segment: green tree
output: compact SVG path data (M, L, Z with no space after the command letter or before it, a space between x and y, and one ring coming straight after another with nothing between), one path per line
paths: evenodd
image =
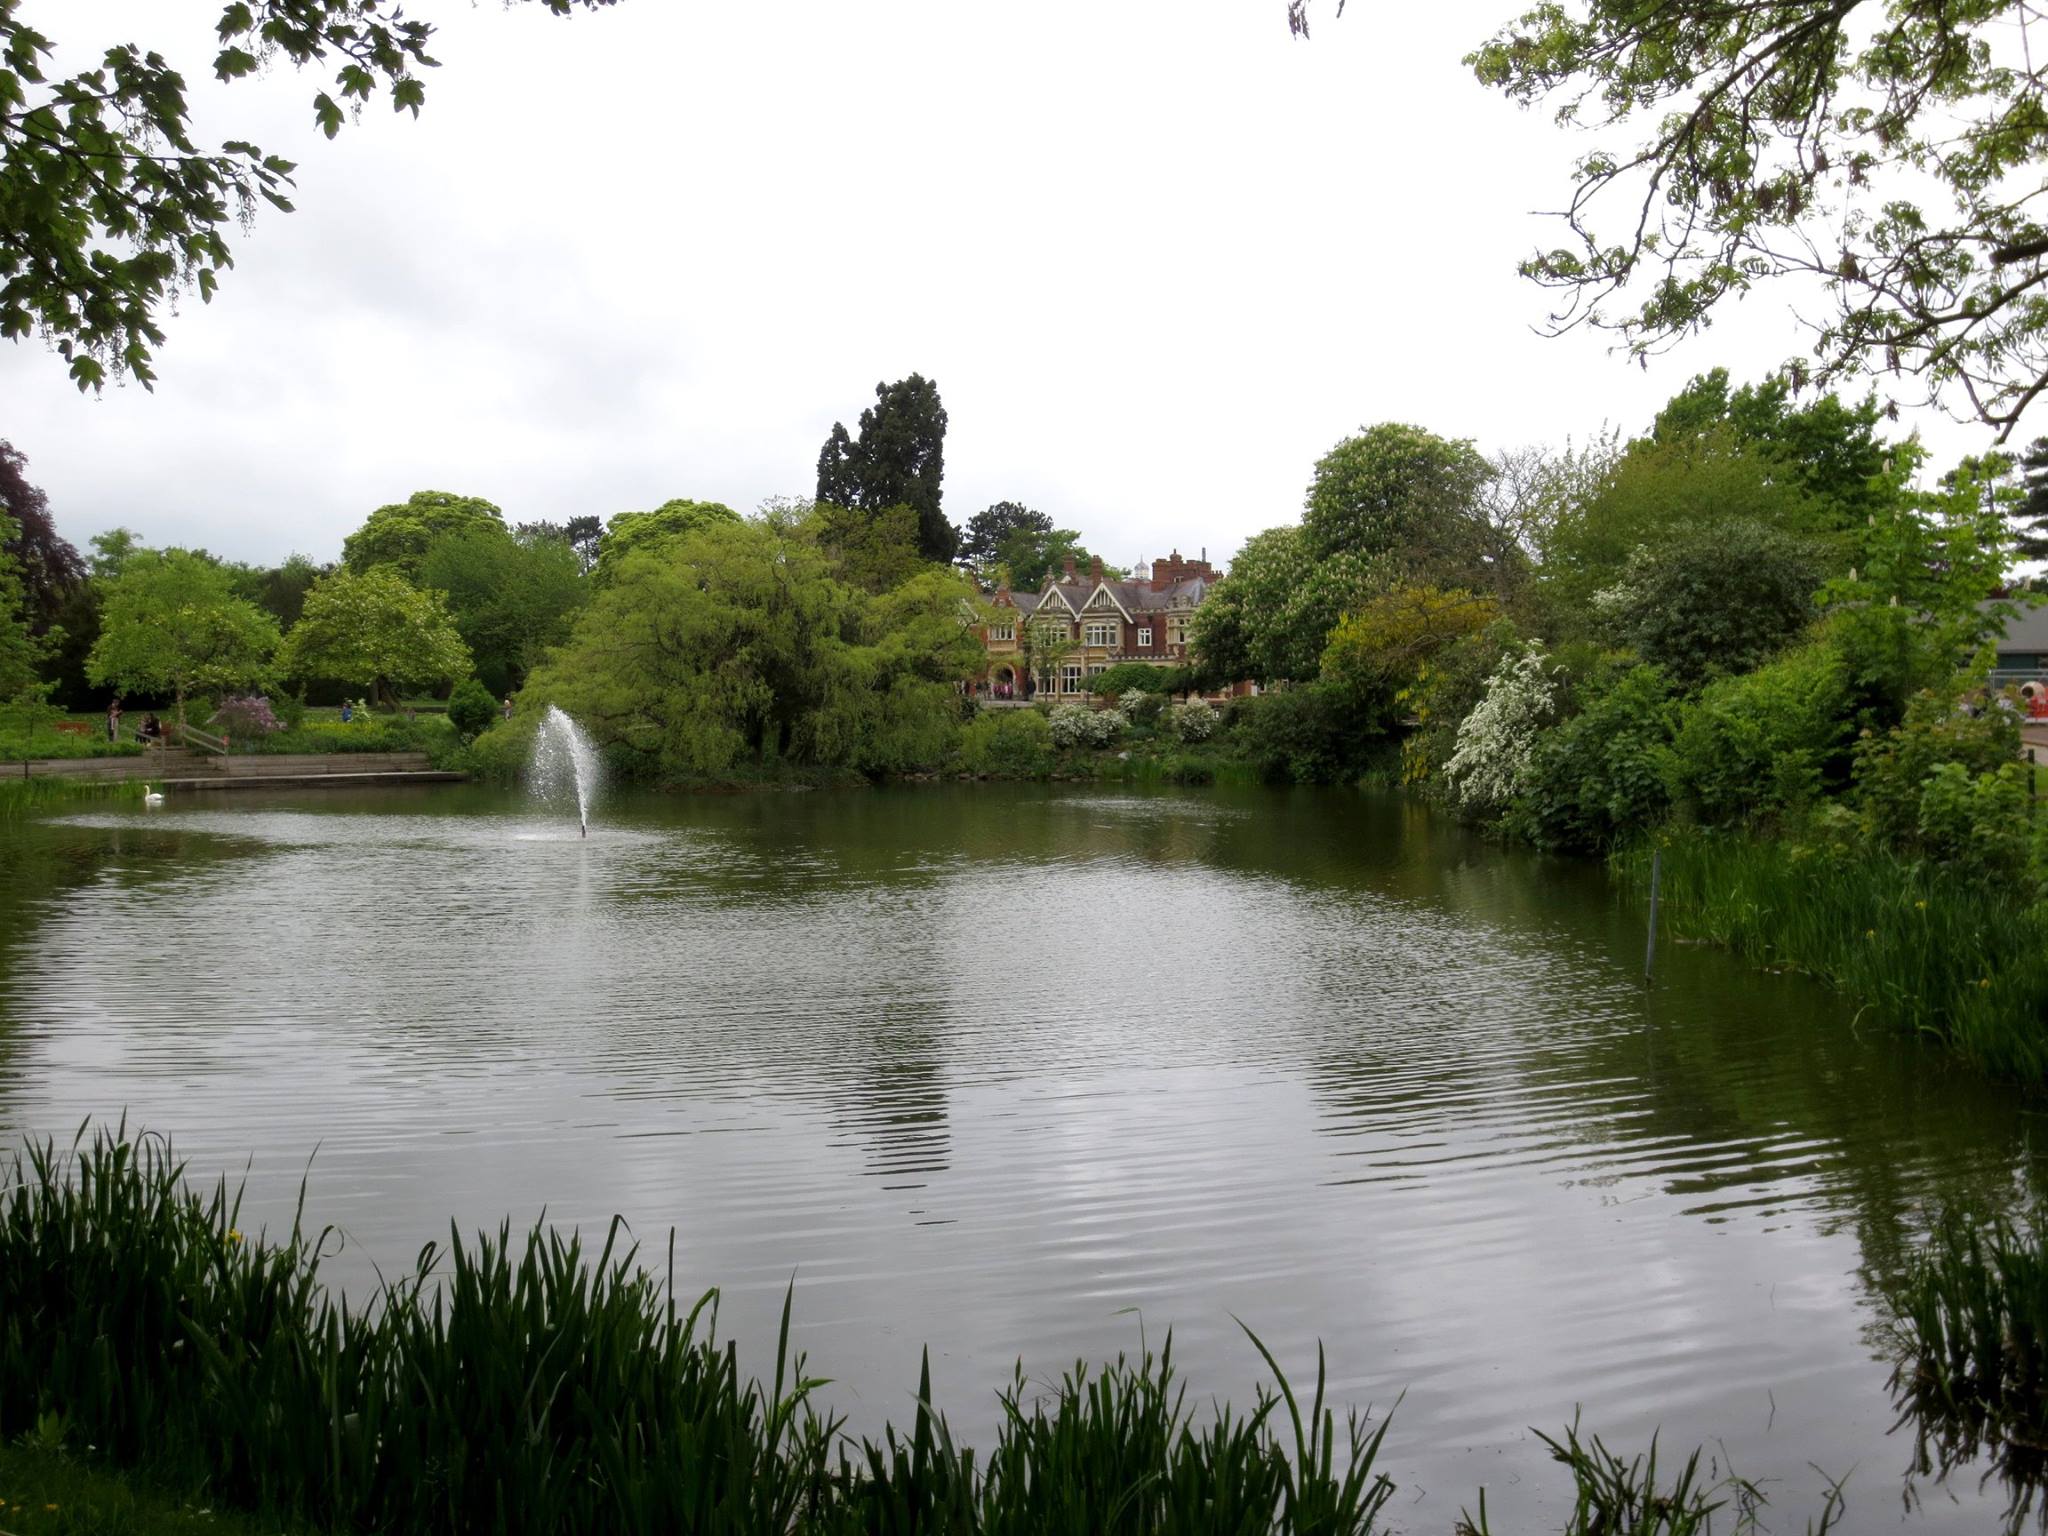
M36 684L41 651L32 634L27 594L17 561L8 548L18 534L19 524L4 511L0 511L0 701L16 699Z
M861 412L858 440L850 436L842 423L835 422L818 458L816 500L874 515L897 505L911 506L917 514L920 552L926 559L946 564L955 557L960 534L942 513L943 452L947 418L936 384L914 373L904 380L876 385L877 404Z
M473 738L489 728L499 717L499 703L492 690L477 678L470 678L457 685L451 694L448 704L448 717L465 738Z
M723 503L674 498L651 511L627 512L614 515L607 524L598 547L594 566L599 580L608 580L612 571L627 555L654 547L658 543L691 533L716 523L738 524L739 514Z
M888 594L868 595L838 580L807 519L780 517L736 523L713 522L655 550L626 556L578 619L572 639L530 678L525 695L562 705L599 739L652 776L717 776L789 765L882 769L934 765L950 754L957 730L959 686L986 662L974 628L971 587L958 574L926 568Z
M90 574L95 582L108 583L118 578L131 555L144 547L139 535L125 527L117 527L91 537L88 542L93 553L87 558Z
M439 491L417 491L405 502L378 507L343 543L343 564L357 574L381 565L394 567L408 582L416 579L427 549L438 540L457 533L474 532L509 536L499 507L486 500Z
M103 602L100 633L86 664L90 680L126 691L172 693L180 724L184 722L186 699L196 693L262 686L269 673L269 660L279 643L279 626L269 614L235 594L232 575L215 562L191 551L136 549L123 555L119 574L108 583Z
M276 567L229 566L237 594L258 605L277 619L281 628L288 630L300 617L308 590L331 568L318 565L306 555L292 553Z
M0 0L0 202L7 236L0 244L0 335L47 337L81 389L99 388L110 370L152 385L152 349L165 340L157 317L186 288L209 300L231 257L225 234L232 220L248 221L261 203L288 212L293 163L240 139L203 151L192 134L184 76L161 54L132 43L109 48L94 68L53 80L44 72L53 41L19 20L20 0ZM220 9L213 73L230 82L281 58L295 67L338 65L332 86L313 98L314 122L331 139L350 115L382 94L396 111L420 111L433 28L378 0L230 0ZM558 16L613 0L539 0Z
M915 575L923 563L919 550L919 531L916 510L903 504L872 514L820 502L814 512L814 534L840 580L875 595L890 590Z
M1480 495L1493 470L1468 440L1446 440L1417 427L1382 422L1341 441L1318 461L1306 498L1303 529L1309 554L1319 560L1350 553L1383 568L1387 585L1397 580L1448 586L1495 586L1490 557L1499 552L1479 514Z
M579 557L567 539L468 531L445 536L430 546L420 564L419 586L443 594L457 631L472 655L478 678L497 697L512 692L547 649L567 639L575 614L588 595Z
M987 572L1000 558L1005 540L1020 531L1048 535L1055 531L1051 516L1010 501L1001 501L991 505L969 519L963 531L958 550L959 561L975 569Z
M1021 654L1026 675L1034 680L1037 691L1050 693L1056 688L1062 664L1079 648L1073 634L1073 627L1062 611L1058 617L1047 619L1035 618L1023 626L1019 634Z
M1341 617L1386 588L1386 565L1369 555L1348 551L1318 559L1303 528L1291 525L1268 530L1249 539L1230 566L1229 573L1195 613L1191 644L1206 677L1219 683L1248 677L1263 683L1312 680L1318 676L1327 639Z
M1409 712L1410 697L1433 658L1461 639L1481 632L1498 617L1499 607L1491 597L1457 589L1401 586L1371 598L1333 627L1320 662L1320 680L1385 727Z
M437 685L469 674L472 660L439 593L414 588L393 565L376 565L362 572L343 567L322 580L309 592L302 618L286 638L275 662L281 675L298 680L328 680L370 688L375 699L395 705L399 690Z
M1682 688L1694 688L1714 676L1750 671L1806 631L1818 614L1816 594L1825 573L1806 543L1777 529L1740 519L1677 529L1658 544L1639 548L1625 567L1619 583L1594 599L1618 637Z
M1568 242L1525 260L1523 274L1561 295L1552 328L1611 327L1639 357L1705 327L1721 304L1773 279L1805 278L1826 288L1835 307L1819 324L1812 351L1823 380L1877 367L1922 380L1931 398L1959 392L1971 414L2008 434L2048 381L2048 313L2035 296L2048 272L2048 227L2040 215L2038 166L2048 148L2042 76L2016 59L2005 38L2027 27L2029 0L1899 0L1725 5L1716 0L1589 0L1584 6L1536 5L1466 59L1480 80L1524 105L1552 100L1558 121L1629 136L1580 157L1564 212Z
M2040 437L2030 444L2020 461L2023 477L2021 492L2010 513L2013 537L2013 554L2018 559L2028 561L2048 560L2048 437Z
M1081 544L1079 532L1071 529L1043 530L1021 527L1007 533L998 545L996 568L1016 590L1036 590L1047 582L1060 579L1067 561L1072 560L1080 571L1089 570L1095 557Z

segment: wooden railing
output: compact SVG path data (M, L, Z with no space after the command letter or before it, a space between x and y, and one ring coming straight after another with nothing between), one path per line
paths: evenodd
M229 741L225 735L217 736L188 724L174 725L167 728L167 735L175 732L184 745L225 757L229 750Z

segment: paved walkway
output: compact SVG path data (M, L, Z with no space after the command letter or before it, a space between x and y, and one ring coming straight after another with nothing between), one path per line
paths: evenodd
M356 782L445 782L466 778L465 774L432 769L426 752L301 755L233 754L225 757L175 748L153 749L141 755L86 759L47 759L0 765L0 771L11 776L146 780L197 788L234 788L323 782L332 779Z

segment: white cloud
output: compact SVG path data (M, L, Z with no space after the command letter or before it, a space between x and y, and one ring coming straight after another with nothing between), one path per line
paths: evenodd
M697 7L638 0L562 22L533 7L439 6L438 70L418 123L377 107L330 145L310 127L315 78L280 69L228 89L211 85L207 5L168 13L148 0L25 0L25 19L56 35L70 65L114 38L158 46L187 72L204 137L249 136L301 162L298 214L260 217L211 307L188 302L160 356L160 385L83 400L37 344L0 349L8 435L74 540L118 523L240 557L328 556L370 508L428 486L491 496L516 519L613 512L687 494L749 507L768 494L808 492L825 430L870 403L875 383L917 370L938 381L948 409L947 510L956 521L1003 497L1038 505L1116 560L1205 546L1221 557L1256 530L1295 517L1314 458L1361 422L1403 418L1492 447L1642 423L1688 375L1719 363L1752 375L1800 346L1782 294L1760 295L1646 375L1608 355L1598 338L1538 338L1545 298L1512 270L1545 229L1527 210L1557 201L1576 143L1477 87L1458 61L1511 8L1366 8L1292 41L1279 0L975 8L924 0ZM1983 440L1935 421L1929 433L1950 452Z

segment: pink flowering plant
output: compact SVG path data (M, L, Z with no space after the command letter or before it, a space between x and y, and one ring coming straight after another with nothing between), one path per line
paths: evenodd
M208 722L210 726L232 739L267 735L281 729L281 724L274 714L269 700L264 695L250 695L225 697Z

